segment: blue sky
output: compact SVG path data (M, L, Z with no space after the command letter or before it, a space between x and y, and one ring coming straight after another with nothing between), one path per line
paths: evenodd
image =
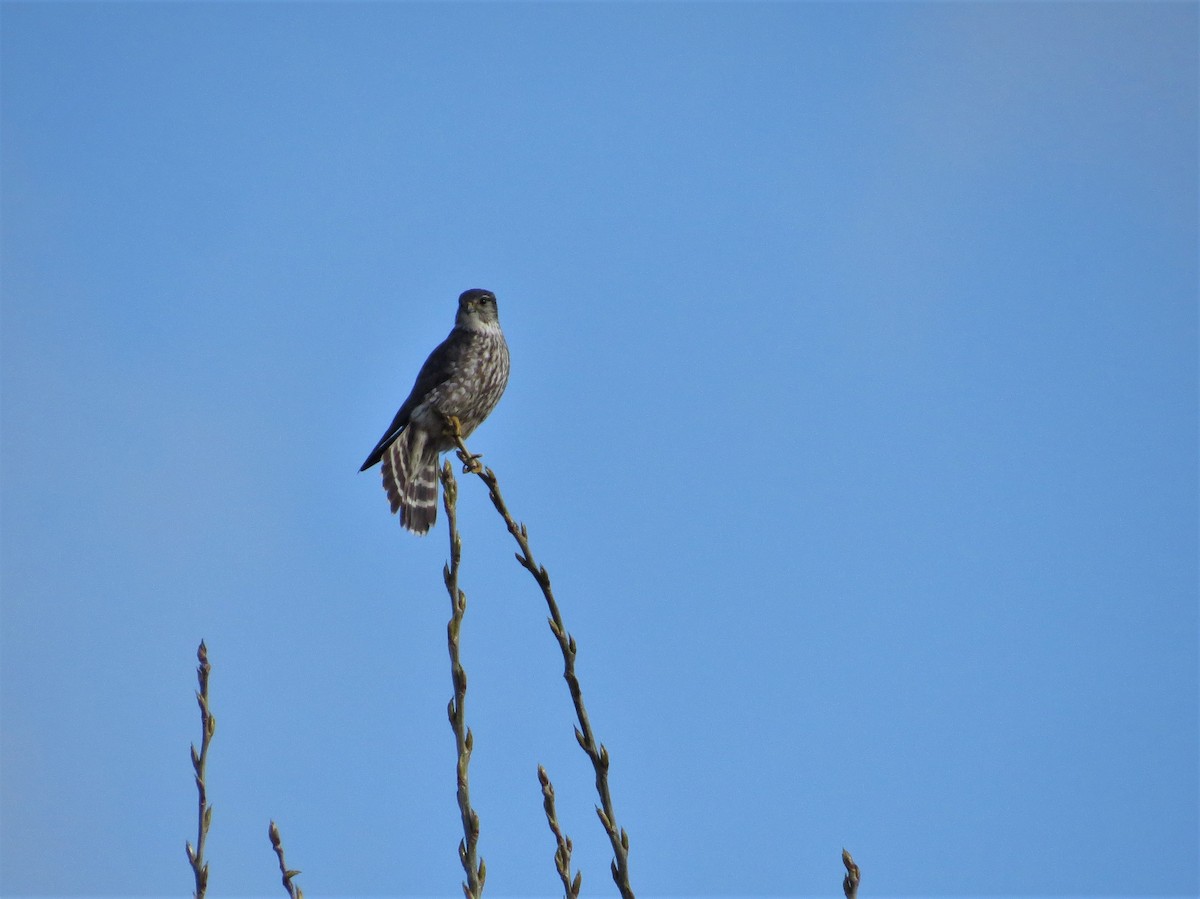
M0 620L0 891L5 895L187 895L196 806L186 747L200 735L193 694L196 643L209 641L217 731L209 763L211 897L281 895L265 829L274 817L308 895L457 895L460 877L445 629L445 529L418 540L390 518L377 474L356 471L450 323L459 291L494 289L514 360L508 394L470 443L493 467L557 587L595 729L612 753L612 788L638 895L837 895L845 845L864 867L863 895L1189 895L1198 892L1197 337L1197 8L1195 4L2 4L2 616ZM557 887L535 771L547 765L588 895L610 894L607 848L544 607L477 481L460 484L473 786L490 895L554 896Z

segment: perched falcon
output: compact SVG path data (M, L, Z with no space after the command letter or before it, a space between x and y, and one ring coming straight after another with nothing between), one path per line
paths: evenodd
M473 289L461 293L454 329L430 355L419 372L415 384L388 428L359 471L364 471L382 460L382 479L393 513L399 511L401 525L418 534L426 534L436 520L438 491L438 455L455 445L446 428L444 416L457 416L463 437L469 436L493 410L506 387L509 374L509 351L499 323L496 298L489 290Z

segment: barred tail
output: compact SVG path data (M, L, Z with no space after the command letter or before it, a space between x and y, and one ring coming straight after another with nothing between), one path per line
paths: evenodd
M392 513L399 511L401 525L418 535L427 533L436 520L438 493L437 453L427 442L425 433L410 426L383 453L382 476Z

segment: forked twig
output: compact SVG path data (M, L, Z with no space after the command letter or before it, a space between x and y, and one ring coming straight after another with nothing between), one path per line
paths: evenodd
M479 817L470 805L468 769L473 747L473 736L465 721L466 674L460 660L459 636L466 607L466 595L458 588L458 577L461 554L461 542L457 528L456 510L457 486L450 463L446 461L439 473L443 488L443 502L447 517L450 540L450 562L443 570L445 584L451 600L452 613L447 629L454 695L448 706L448 715L455 738L457 753L457 796L464 834L459 846L459 855L467 880L462 886L466 899L480 899L486 878L486 866L482 859L477 859L477 846L480 828Z
M293 878L301 873L299 870L291 869L287 867L280 833L276 823L272 820L269 825L269 837L278 860L282 883L290 898L291 899L303 899L303 891L293 882Z
M210 742L215 731L215 718L210 711L208 701L208 684L211 667L207 657L206 645L202 639L197 650L198 663L197 674L199 688L196 695L201 714L202 730L201 748L198 753L193 743L190 748L191 757L198 794L198 814L197 839L194 847L189 841L185 843L186 853L194 874L195 882L194 899L204 899L208 877L208 864L204 857L204 847L212 816L212 807L207 804L205 776L207 755Z
M549 610L549 626L559 645L564 661L564 674L578 719L575 734L577 741L592 763L595 773L595 784L600 799L597 814L610 840L614 855L611 865L612 877L623 899L635 899L629 882L628 861L629 837L617 822L608 784L609 754L607 748L596 740L584 705L580 685L575 673L576 641L567 631L553 594L549 575L545 568L537 564L530 549L526 525L515 523L502 497L494 471L479 464L479 456L470 453L461 435L457 420L450 418L447 423L465 473L474 473L486 484L491 500L520 549L516 556L518 563L532 574L541 589Z

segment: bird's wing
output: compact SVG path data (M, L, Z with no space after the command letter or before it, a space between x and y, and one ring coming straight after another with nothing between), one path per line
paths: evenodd
M365 471L380 461L383 453L408 424L413 409L422 402L431 391L445 381L449 372L455 369L455 362L461 354L465 341L461 339L460 333L455 330L433 350L423 365L412 389L382 437L362 465L359 471Z

